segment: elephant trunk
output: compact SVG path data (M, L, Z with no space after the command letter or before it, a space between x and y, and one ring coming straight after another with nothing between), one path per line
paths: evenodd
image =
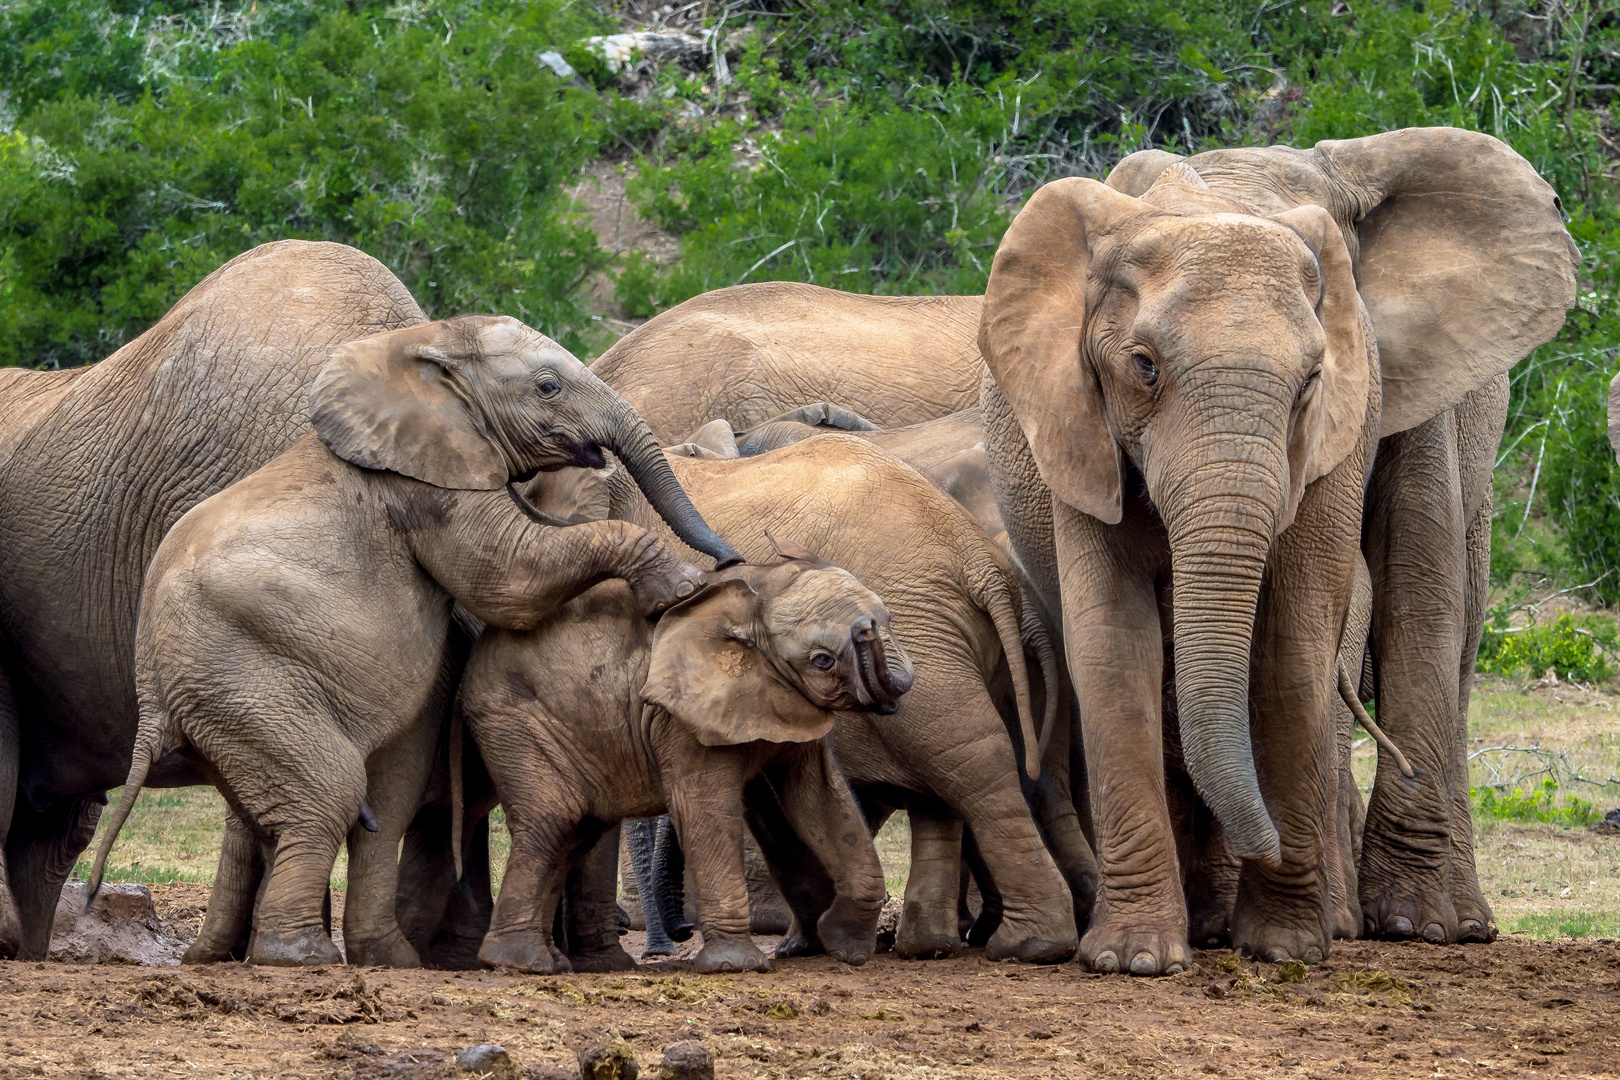
M856 651L861 678L879 713L893 713L898 707L898 700L911 689L914 681L914 670L909 659L896 642L885 643L883 636L874 619L865 615L852 628L852 638Z
M1251 743L1249 702L1251 648L1257 600L1286 474L1284 462L1280 489L1269 475L1264 484L1227 485L1219 491L1206 490L1162 508L1169 531L1172 560L1175 690L1185 762L1198 791L1221 822L1238 856L1275 866L1280 858L1279 836L1260 793ZM1255 477L1255 461L1204 462L1198 473Z
M693 505L670 467L660 444L640 415L603 383L601 388L610 398L607 408L608 423L599 443L621 459L630 475L651 505L684 543L715 560L718 569L744 562L742 556L711 529Z

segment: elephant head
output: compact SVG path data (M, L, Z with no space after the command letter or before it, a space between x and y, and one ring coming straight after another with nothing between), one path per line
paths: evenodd
M1041 475L1058 499L1109 524L1120 522L1129 471L1135 470L1167 530L1171 553L1177 701L1189 771L1241 856L1274 862L1280 841L1260 794L1249 740L1248 673L1256 600L1273 539L1290 525L1307 486L1343 462L1371 423L1385 434L1421 423L1495 376L1556 331L1573 296L1575 257L1551 190L1520 157L1487 136L1436 128L1320 145L1312 151L1266 148L1211 152L1184 161L1156 150L1126 158L1108 184L1064 179L1038 189L1005 235L991 272L980 335L981 352L1022 427Z
M338 346L310 389L310 415L319 438L339 457L364 468L394 471L443 488L494 489L541 471L573 466L602 467L606 449L619 457L656 510L685 542L725 566L741 561L735 550L712 532L682 490L650 429L627 403L560 345L513 318L469 316L427 323Z
M789 557L769 567L741 566L713 573L696 594L667 611L655 630L643 700L660 707L689 728L704 745L721 746L755 741L800 742L822 738L831 730L836 710L892 712L915 678L911 662L890 632L888 612L881 600L847 572L793 546L779 545Z

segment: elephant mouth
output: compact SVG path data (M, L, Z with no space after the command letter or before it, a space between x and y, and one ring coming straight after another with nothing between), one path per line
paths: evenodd
M595 443L581 442L573 444L569 449L570 461L571 466L591 469L600 469L605 466L606 460L603 448Z

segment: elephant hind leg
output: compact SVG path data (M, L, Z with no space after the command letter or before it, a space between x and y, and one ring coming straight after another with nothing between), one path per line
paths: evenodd
M263 843L231 809L227 814L218 860L215 881L211 889L203 923L199 933L182 958L183 964L203 964L245 959L247 954L255 903L266 869Z
M47 959L55 912L64 882L91 840L103 808L103 801L96 797L58 799L41 812L35 812L22 800L17 807L6 843L5 857L21 930L17 959L41 961Z
M957 911L964 827L959 819L914 805L908 812L911 836L911 859L894 949L899 956L909 959L934 959L954 956L962 947Z
M617 902L617 880L620 827L616 825L605 830L592 846L579 858L577 867L567 876L565 887L566 954L574 970L580 972L605 972L634 970L636 962L619 943L619 910Z

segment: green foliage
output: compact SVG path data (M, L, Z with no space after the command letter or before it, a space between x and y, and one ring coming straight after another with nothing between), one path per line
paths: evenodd
M340 9L293 30L241 21L238 42L202 56L180 49L174 65L137 67L138 78L114 86L111 72L93 64L25 82L27 107L0 147L0 363L73 364L100 358L149 325L197 280L240 251L266 240L292 237L339 240L367 250L394 269L430 314L496 310L518 316L577 346L586 318L579 308L579 285L604 261L589 230L574 219L562 187L597 150L599 100L564 85L533 58L551 39L551 6L446 2L354 15ZM0 67L36 73L40 42L9 40ZM40 33L53 27L43 4L21 9ZM145 41L169 33L162 22Z
M1509 627L1506 611L1498 609L1484 629L1477 664L1480 671L1508 676L1526 675L1535 678L1551 668L1562 679L1590 683L1604 682L1614 676L1615 669L1611 661L1620 645L1620 632L1613 619L1590 615L1577 618L1568 612L1562 613L1549 623L1532 622L1522 627Z
M1560 801L1558 783L1552 776L1544 778L1539 786L1527 789L1517 787L1502 794L1490 787L1473 787L1470 791L1474 817L1502 821L1548 823L1573 828L1582 828L1599 820L1602 816L1591 802L1576 796L1566 796Z

